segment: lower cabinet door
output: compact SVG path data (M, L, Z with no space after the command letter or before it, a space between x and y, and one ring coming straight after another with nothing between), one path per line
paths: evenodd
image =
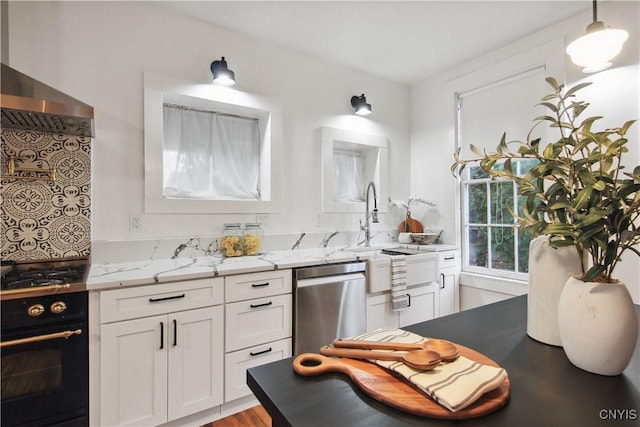
M289 338L226 354L225 359L225 403L251 394L251 391L247 385L247 369L287 358L292 355L292 340Z
M370 331L380 328L396 328L399 326L398 313L391 310L391 293L381 293L383 294L369 295L367 298L367 330Z
M410 306L405 310L399 311L399 326L402 327L432 319L439 316L439 300L438 287L439 285L436 281L423 286L412 288L408 290L410 297Z
M169 325L167 341L168 359L168 420L171 421L196 412L222 404L223 398L223 359L224 355L223 344L223 306L215 306L206 308L170 314L168 318Z
M457 278L457 274L455 271L451 272L442 272L439 285L440 286L439 295L440 300L439 305L440 310L439 315L443 316L454 313L456 311L455 306L456 282Z
M101 326L101 337L100 422L101 426L151 426L167 422L167 316L156 316L148 318L120 322Z

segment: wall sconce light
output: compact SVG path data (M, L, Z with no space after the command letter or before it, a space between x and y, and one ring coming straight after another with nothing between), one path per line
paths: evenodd
M597 20L597 1L593 0L593 22L586 27L586 34L575 40L567 46L566 52L575 64L584 67L581 72L588 73L592 73L604 70L612 66L610 61L621 51L623 43L627 40L628 36L627 32L623 30L606 28L603 22Z
M213 82L220 85L225 86L231 86L235 84L235 76L234 72L228 69L227 63L224 57L222 57L221 60L216 60L212 62L210 67L213 77Z
M363 116L371 114L372 111L371 104L367 103L364 93L360 96L352 96L351 100L351 104L354 109L355 114Z

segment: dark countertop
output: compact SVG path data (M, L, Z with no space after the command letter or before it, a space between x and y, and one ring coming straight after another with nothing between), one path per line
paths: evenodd
M511 427L536 426L638 426L640 417L640 338L630 364L622 375L611 377L592 374L581 370L570 363L561 348L539 343L526 335L526 295L402 328L421 335L446 339L466 346L485 354L506 369L511 383L511 398L505 407L485 417L455 422L430 419L411 415L391 408L369 397L357 389L344 374L336 373L307 377L297 375L292 368L292 358L248 369L247 384L272 417L273 427L286 426L322 427L389 426L434 426L460 424L466 426L507 426ZM635 307L640 319L640 306Z

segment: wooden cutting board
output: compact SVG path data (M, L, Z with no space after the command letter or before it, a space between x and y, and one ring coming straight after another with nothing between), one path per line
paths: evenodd
M414 219L408 214L405 220L401 222L398 228L399 232L421 233L424 231L423 226L419 221Z
M317 375L330 372L340 372L345 374L364 392L371 397L389 406L412 414L431 418L456 420L480 417L491 413L503 407L508 401L510 394L510 383L508 377L501 386L483 395L471 405L457 412L453 412L440 405L402 378L383 368L371 362L345 358L331 358L320 355L306 353L298 356L294 359L293 368L300 375ZM497 363L482 354L464 346L458 345L460 355L479 363L499 367ZM316 366L311 366L303 361L310 358L323 361Z

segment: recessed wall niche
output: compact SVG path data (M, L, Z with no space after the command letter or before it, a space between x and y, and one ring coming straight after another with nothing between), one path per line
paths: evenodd
M318 131L322 150L322 212L347 213L365 213L366 189L369 182L373 181L377 189L378 209L382 212L386 212L387 189L388 163L387 157L388 141L385 137L346 130L321 126ZM351 156L356 166L346 169L339 166L346 156ZM352 185L355 180L357 188L350 192L343 191L340 182ZM337 175L347 173L347 177Z
M144 79L145 209L146 213L277 213L281 211L283 184L283 147L281 106L277 101L270 98L244 92L228 87L222 87L211 84L200 84L183 80L178 78L145 72ZM163 107L165 103L217 112L254 118L258 120L261 138L260 159L260 187L261 196L259 200L246 200L199 198L169 197L163 193L164 161L163 128Z

